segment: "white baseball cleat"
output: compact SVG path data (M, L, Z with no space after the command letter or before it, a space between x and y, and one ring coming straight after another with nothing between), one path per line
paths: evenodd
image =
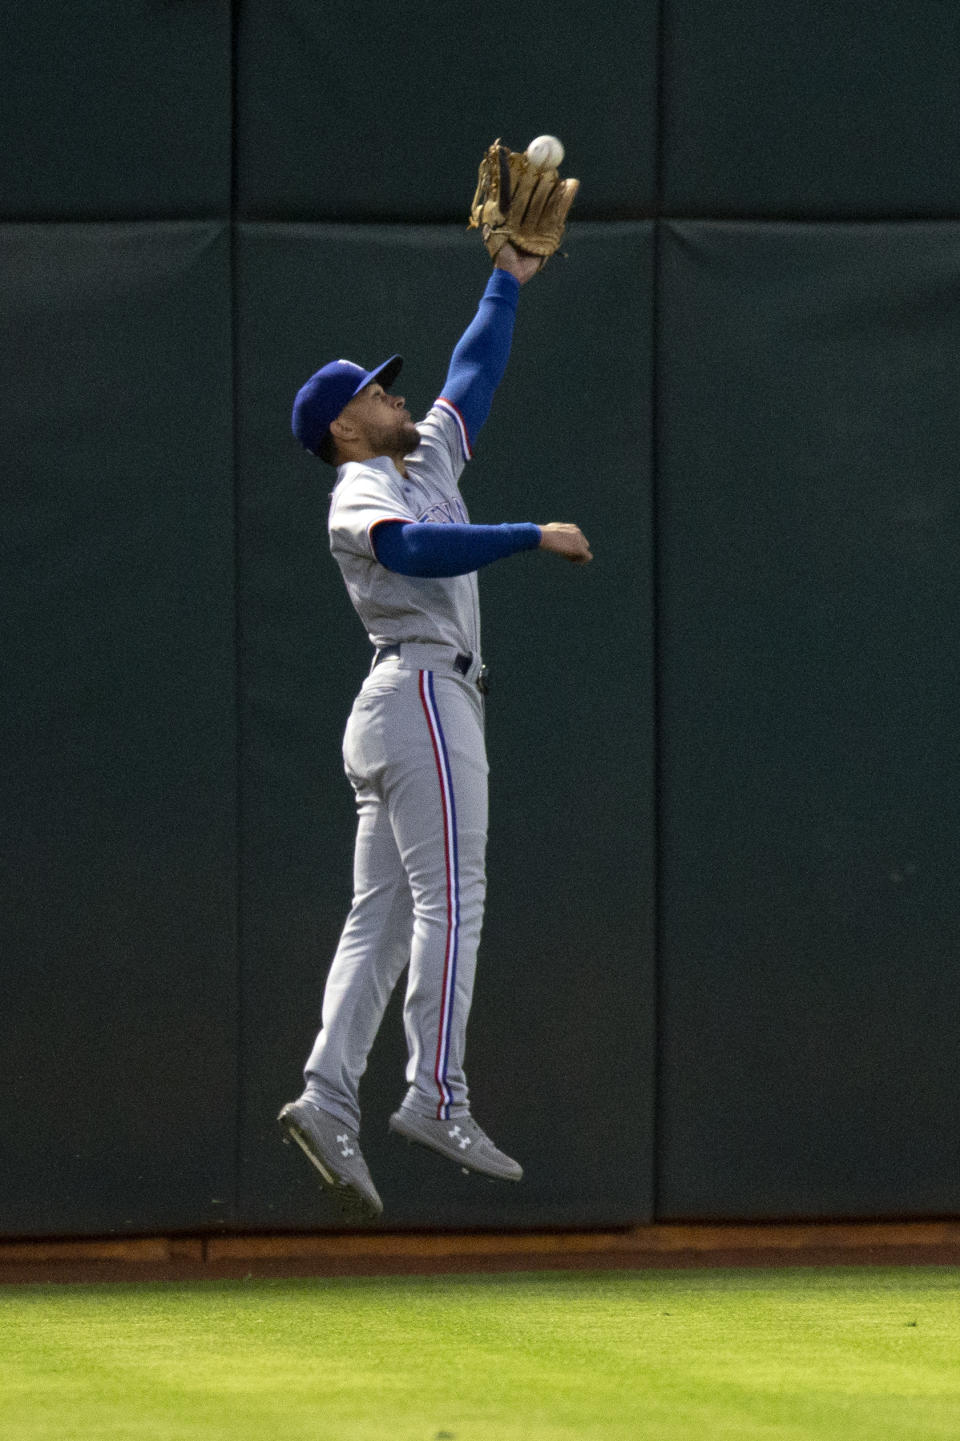
M425 1146L458 1164L463 1168L496 1180L520 1181L523 1175L522 1166L498 1149L470 1115L457 1116L445 1121L422 1115L403 1106L389 1118L389 1129L411 1142Z

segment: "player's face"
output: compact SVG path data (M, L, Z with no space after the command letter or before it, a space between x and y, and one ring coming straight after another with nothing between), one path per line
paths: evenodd
M419 445L419 435L405 406L404 397L391 394L375 381L352 399L343 413L357 428L364 442L374 455L402 456L411 453Z

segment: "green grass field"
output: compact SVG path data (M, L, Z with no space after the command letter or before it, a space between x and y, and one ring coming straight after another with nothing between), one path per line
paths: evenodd
M957 1441L960 1431L960 1269L853 1269L538 1273L525 1275L0 1288L0 1438L12 1441L342 1441L620 1441L774 1437L802 1441Z

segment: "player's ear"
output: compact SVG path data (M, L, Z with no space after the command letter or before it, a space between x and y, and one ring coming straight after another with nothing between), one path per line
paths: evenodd
M348 441L356 438L357 434L356 427L349 417L342 413L332 421L329 427L330 434L338 441Z

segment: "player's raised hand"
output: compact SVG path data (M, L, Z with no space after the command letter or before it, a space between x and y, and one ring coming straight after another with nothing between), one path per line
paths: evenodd
M541 526L541 536L540 547L557 554L576 564L585 564L593 558L589 544L579 527L574 524L554 522Z
M508 271L523 285L542 269L542 257L530 255L518 251L507 241L500 250L494 263L494 268L504 269Z

